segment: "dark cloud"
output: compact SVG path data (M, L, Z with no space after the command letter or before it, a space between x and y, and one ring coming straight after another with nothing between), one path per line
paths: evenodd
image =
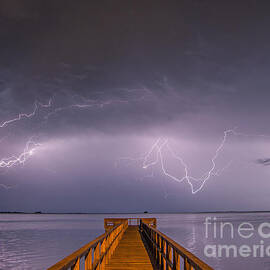
M38 5L33 1L29 1L9 0L2 0L0 6L0 15L7 18L15 20L33 19L34 18L38 16L37 9Z
M35 102L46 104L52 99L51 107L39 107L33 117L22 117L22 121L17 121L0 130L1 157L21 152L27 140L33 136L44 145L44 151L31 160L23 171L21 167L0 176L2 185L23 183L25 188L21 195L31 200L30 191L38 194L40 186L47 187L46 197L53 191L56 204L60 203L56 198L61 192L62 184L68 181L65 192L70 193L77 181L85 187L85 199L90 194L97 196L94 191L104 188L104 196L112 196L105 183L116 183L115 196L125 190L129 194L132 207L136 200L131 190L143 190L145 197L150 184L133 180L138 170L115 172L111 166L118 157L144 153L158 136L169 137L179 141L179 152L191 149L186 152L192 168L201 173L201 167L209 168L209 159L219 143L225 129L237 127L242 132L257 134L270 134L268 123L270 92L268 70L270 60L268 51L270 40L267 2L247 1L227 1L222 3L215 1L177 1L164 4L164 1L84 1L2 0L0 6L0 122L18 117L20 113L29 114L33 111ZM149 192L149 198L158 198L164 185L183 194L193 209L207 204L208 197L222 195L224 199L219 205L226 208L226 196L230 195L231 188L236 187L234 193L242 189L242 178L249 178L252 184L251 176L244 173L244 177L237 170L235 174L216 182L194 201L187 184L181 187L164 179L160 175L156 177L158 183L154 190ZM237 150L226 151L224 162L232 156L240 155L239 160L250 160L252 155L248 151L253 144L230 138L228 145ZM267 143L256 136L256 156L264 156ZM168 197L164 208L183 204L181 197L174 193L175 200ZM10 197L6 194L0 201L7 209L20 190L18 188ZM268 165L269 159L260 159L258 163ZM107 171L102 167L105 162ZM75 197L79 195L79 186ZM267 178L259 172L260 177ZM45 200L40 203L45 205Z

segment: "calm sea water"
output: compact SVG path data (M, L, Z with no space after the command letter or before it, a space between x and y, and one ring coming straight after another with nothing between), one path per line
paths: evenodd
M103 225L103 221L105 217L139 217L137 216L156 217L158 220L158 229L169 236L212 266L215 269L226 269L235 270L244 269L248 270L261 269L270 269L270 256L257 256L242 257L238 255L235 259L231 253L229 259L225 256L209 258L205 256L204 249L206 245L234 245L238 247L242 245L247 245L253 248L253 245L260 245L265 248L270 244L270 240L264 239L258 233L257 229L263 222L270 222L270 214L266 213L230 214L170 214L136 215L131 214L127 215L105 215L99 214L57 215L0 214L0 270L19 269L32 269L34 270L45 269L72 252L104 232ZM250 238L244 238L238 235L237 228L243 222L250 222L256 230ZM233 239L231 234L232 228L230 224L224 230L223 238L220 237L219 222L230 222L233 227ZM212 223L209 227L209 233L207 239L204 222L207 216L211 217ZM214 218L216 218L217 234L215 238L214 231ZM249 235L251 231L242 231L244 235ZM269 234L269 228L265 228L264 233Z

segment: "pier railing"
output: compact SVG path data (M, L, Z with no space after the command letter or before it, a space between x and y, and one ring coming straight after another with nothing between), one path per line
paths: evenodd
M187 270L214 270L212 268L183 247L156 229L141 221L140 228L141 234L144 239L154 261L159 269L165 270L178 270L182 269Z
M152 227L156 228L156 222L157 224L156 218L105 218L104 221L104 227L106 232L110 230L117 225L127 221L129 226L139 226L141 221L147 224L152 226Z
M119 223L94 240L84 246L65 258L54 265L47 270L67 270L69 269L74 270L78 270L83 269L79 266L81 266L81 261L85 270L91 270L100 269L100 270L104 269L107 261L108 261L119 242L123 234L128 226L128 220L124 220L120 223Z

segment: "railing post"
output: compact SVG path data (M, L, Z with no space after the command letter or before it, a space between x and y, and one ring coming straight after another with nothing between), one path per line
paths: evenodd
M92 248L91 248L88 253L85 257L85 270L92 270Z
M188 261L186 257L185 256L184 263L184 270L191 270L191 266Z
M166 242L162 237L162 255L163 253L162 260L162 269L165 270L166 270Z
M100 269L99 264L100 266L99 258L100 260L100 241L95 248L94 251L94 263L97 263L97 268L95 268L99 270Z
M167 246L166 246L167 248L166 253L166 257L169 262L172 262L172 249L170 245L169 245L167 241ZM166 265L166 269L170 269L168 262Z
M162 270L162 261L163 263L162 256L162 239L159 235L159 263L161 267L160 267Z
M161 264L160 263L159 258L159 236L160 235L156 234L156 243L157 253L156 251L157 255L156 257L157 265Z
M173 270L180 270L180 256L173 248Z
M109 262L110 254L110 248L109 248L111 243L110 240L110 236L107 236L106 241L106 247L107 251L105 259L105 262L108 263Z
M78 258L74 266L71 267L71 270L80 270L80 258Z
M111 257L114 251L115 244L114 237L115 232L112 232L111 237L111 241L110 239L111 243L110 255Z
M159 263L159 249L158 251L159 243L159 237L157 233L156 234L156 260L158 265Z
M150 237L151 241L149 241L149 242L151 246L151 251L153 255L154 253L154 249L155 251L154 246L155 246L154 243L154 231L151 230L150 233Z
M102 243L101 246L101 256L103 256L103 257L100 263L100 269L103 270L105 269L105 254L106 246L105 248L106 242L106 238L105 238Z
M156 245L157 243L156 238L157 240L157 236L156 232L154 232L153 237L153 255L155 260L157 261L157 250Z

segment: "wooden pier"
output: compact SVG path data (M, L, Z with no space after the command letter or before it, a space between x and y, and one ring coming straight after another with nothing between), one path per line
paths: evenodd
M47 270L78 270L82 269L87 270L109 270L124 269L129 270L133 269L146 270L150 269L175 270L214 270L212 268L183 247L156 229L156 218L109 218L104 220L105 233L49 268Z

